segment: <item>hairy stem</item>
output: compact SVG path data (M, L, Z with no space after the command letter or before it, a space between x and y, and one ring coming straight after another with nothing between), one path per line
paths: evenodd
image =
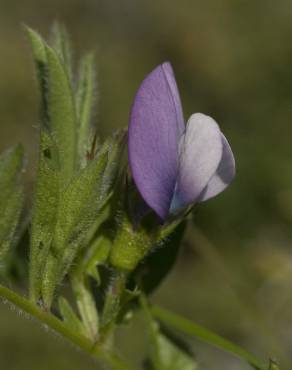
M127 274L124 272L116 270L113 273L112 279L108 288L102 314L101 333L101 339L103 343L107 344L109 348L112 346L113 340L113 331L116 324L116 320L119 315L122 295L126 284Z
M125 363L123 361L117 354L111 351L105 351L103 347L99 346L91 341L87 338L73 331L54 315L49 312L44 311L27 299L23 297L4 286L0 284L0 297L8 301L49 327L73 343L84 351L98 360L103 360L110 365L113 369L120 370L134 370Z

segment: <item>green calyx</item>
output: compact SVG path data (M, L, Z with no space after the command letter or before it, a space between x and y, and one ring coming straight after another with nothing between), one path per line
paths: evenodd
M183 219L180 219L170 224L162 225L157 222L159 221L148 223L148 217L137 225L134 225L126 214L124 214L111 249L110 260L111 265L119 269L127 271L133 271L143 259L149 255L154 250L162 246L167 248L168 245L174 232L183 221Z
M155 237L150 235L146 230L141 227L139 227L136 231L133 227L128 218L124 217L121 227L118 231L111 250L110 259L110 263L115 267L120 270L131 271L135 269L138 264L148 253L151 249L155 241Z

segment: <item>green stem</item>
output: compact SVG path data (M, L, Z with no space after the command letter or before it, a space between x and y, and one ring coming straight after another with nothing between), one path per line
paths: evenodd
M253 367L257 370L266 370L269 366L264 364L264 362L255 357L255 356L239 346L225 339L211 331L191 321L158 306L153 306L151 309L153 316L163 322L184 333L197 338L204 342L205 342L232 354L246 361Z
M100 341L105 344L105 348L109 349L113 347L114 343L114 330L116 326L116 321L120 311L121 305L121 301L124 290L126 285L127 275L124 271L114 270L111 279L106 295L106 297L103 308L102 313L100 331Z
M121 298L125 288L127 276L128 275L124 272L116 270L113 274L110 284L107 291L106 298L103 309L102 318L102 326L105 327L110 323L114 323L119 313L120 308Z
M105 351L102 347L98 346L85 337L73 331L54 315L49 312L44 311L27 299L0 284L0 296L5 299L48 326L50 328L57 332L67 339L92 356L97 359L106 361L113 369L120 370L132 370L116 353Z

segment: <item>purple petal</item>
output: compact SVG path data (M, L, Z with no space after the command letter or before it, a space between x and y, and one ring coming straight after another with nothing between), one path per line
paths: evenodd
M184 130L183 118L181 104L178 91L170 63L164 63L158 67L148 75L142 83L136 95L130 116L128 139L129 162L133 178L140 193L148 205L158 214L161 219L165 219L168 213L175 186L178 170L178 147L179 139Z
M187 124L186 133L181 139L180 148L179 171L175 194L171 206L171 212L175 212L182 208L186 207L198 201L200 195L211 179L219 165L222 155L222 146L221 133L217 124L212 118L202 114L198 113L191 116Z
M180 134L182 134L185 130L185 123L182 108L182 106L179 93L174 74L173 70L170 63L166 62L161 65L168 83L173 101L174 106L176 113L177 124L179 128Z
M202 193L199 200L201 202L205 201L213 197L222 192L225 188L229 186L235 176L235 160L230 146L227 140L223 134L221 134L223 146L223 151L221 160L217 169L215 173Z

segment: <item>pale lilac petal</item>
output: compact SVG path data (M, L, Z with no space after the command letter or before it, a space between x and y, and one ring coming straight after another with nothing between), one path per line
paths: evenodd
M217 169L215 173L202 193L199 200L201 202L205 201L215 196L223 191L231 183L235 176L235 160L230 146L227 140L223 134L221 134L223 146L223 151L221 160Z
M176 186L175 195L172 201L171 210L172 213L197 202L203 190L207 185L217 169L221 159L223 150L220 130L217 124L212 118L202 114L198 113L191 116L188 122L185 135L181 138L180 147L179 172Z
M171 67L169 63L165 63L158 67L148 75L142 83L136 95L130 116L128 139L129 162L133 178L140 193L146 202L162 219L166 218L168 213L175 186L178 170L178 147L179 139L182 134L184 129L182 111L179 95Z

